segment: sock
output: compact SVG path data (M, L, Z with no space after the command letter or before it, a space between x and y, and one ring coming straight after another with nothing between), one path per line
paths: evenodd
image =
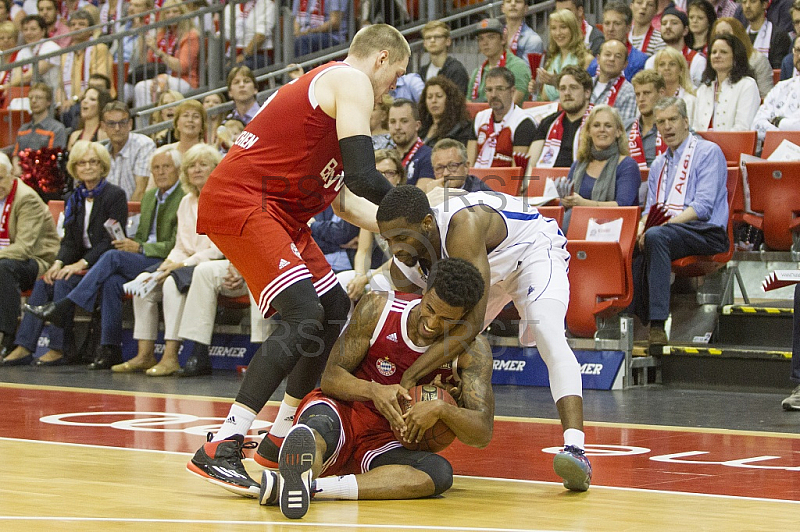
M584 432L577 429L570 428L564 431L564 438L565 446L571 445L579 448L584 450L585 442L585 436Z
M278 413L272 426L269 431L269 434L276 437L280 438L284 438L293 425L294 417L297 410L297 406L290 406L284 401L282 401Z
M212 440L212 442L221 441L232 435L240 435L244 436L249 430L256 416L257 415L248 409L238 405L233 404L226 419Z
M343 500L358 500L358 487L355 475L336 476L319 478L315 480L316 486L316 490L313 495L315 499L328 500L334 499Z

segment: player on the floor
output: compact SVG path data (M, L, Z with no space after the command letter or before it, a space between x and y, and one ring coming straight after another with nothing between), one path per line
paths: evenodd
M441 400L417 402L403 417L397 400L401 396L409 397L399 383L403 372L434 342L445 335L482 297L485 285L476 267L461 259L446 259L437 263L429 277L427 289L422 296L399 293L373 292L364 296L356 308L348 327L334 346L322 377L321 388L310 393L300 406L295 426L286 437L280 452L280 473L263 470L260 504L279 504L286 517L299 518L306 513L311 494L316 499L407 499L439 495L451 487L453 478L452 467L446 459L432 452L408 450L395 438L391 426L404 429L404 439L412 442L420 440L424 432L441 418L463 443L480 448L486 447L492 438L494 401L491 383L492 355L486 339L479 335L450 367L441 368L421 381L427 384L435 379L457 398L460 406L450 405Z
M402 186L394 189L384 198L377 212L378 224L394 255L390 270L396 287L406 291L425 286L427 273L441 258L460 257L476 265L488 287L481 300L447 338L435 344L405 372L401 384L407 388L422 376L457 356L470 341L491 322L509 301L513 301L521 317L519 339L522 346L536 345L549 373L550 387L562 424L565 448L554 457L554 469L569 490L586 491L591 483L591 466L584 452L582 384L579 364L566 339L564 325L569 296L567 269L569 254L566 249L566 240L554 220L541 216L536 209L511 196L497 193L476 192L452 197L432 209L426 194L414 187Z
M350 301L312 237L307 221L332 204L339 217L375 232L375 206L392 187L376 169L370 134L370 118L374 103L395 86L397 78L404 74L410 54L408 42L395 28L381 23L365 27L356 34L344 62L331 62L316 68L278 90L264 104L209 179L200 197L197 230L207 235L241 273L265 317L272 308L280 315L277 331L266 340L251 360L236 400L220 430L195 455L187 466L189 471L240 494L257 496L259 484L247 475L241 460L243 441L255 417L285 377L289 376L283 402L268 436L263 439L255 457L263 465L276 465L278 444L289 429L297 406L302 398L315 387L328 354L350 310Z

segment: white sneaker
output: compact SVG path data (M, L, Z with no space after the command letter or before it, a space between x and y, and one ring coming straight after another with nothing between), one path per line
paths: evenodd
M800 410L800 386L797 386L793 391L791 395L782 401L782 406L784 410Z

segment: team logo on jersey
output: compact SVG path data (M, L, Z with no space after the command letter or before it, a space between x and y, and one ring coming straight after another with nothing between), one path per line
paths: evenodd
M393 332L393 333L390 334L386 336L386 339L392 342L397 343L398 341L397 334Z
M290 245L290 248L293 253L299 258L302 259L301 255L298 249L295 244L295 243L292 242Z
M387 358L379 359L376 362L376 367L379 373L384 376L388 377L393 375L396 371L396 365Z
M290 262L284 259L281 259L279 263L279 269L283 269L284 268L290 264Z
M527 291L527 295L530 296L535 290L536 289L532 286L529 286L528 290Z
M324 188L329 188L333 186L335 191L339 191L344 184L343 180L345 172L341 171L337 175L336 171L339 163L333 157L324 168L320 171L320 176L324 184Z

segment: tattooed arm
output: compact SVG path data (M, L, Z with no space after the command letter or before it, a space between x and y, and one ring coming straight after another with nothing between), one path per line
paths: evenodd
M334 344L321 380L321 388L324 394L338 400L347 401L372 401L378 410L394 426L401 429L405 427L398 401L398 396L404 396L410 400L406 389L399 385L384 385L358 378L353 374L366 356L370 346L370 341L387 300L386 292L371 292L362 297L355 309L349 325Z
M406 421L408 428L405 439L409 441L420 441L423 433L432 425L436 418L443 420L453 431L458 439L468 445L479 448L485 447L491 440L493 430L494 400L491 382L492 370L492 357L489 345L484 336L477 336L465 353L459 356L457 366L460 370L461 381L459 406L454 406L442 401L428 401L417 403L406 413ZM428 421L435 414L433 422Z

